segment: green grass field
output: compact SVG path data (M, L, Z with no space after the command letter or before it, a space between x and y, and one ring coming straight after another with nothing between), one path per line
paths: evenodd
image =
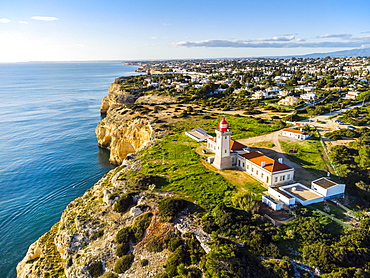
M196 152L196 148L200 145L183 133L176 133L165 136L162 140L157 142L153 147L146 149L140 157L143 161L141 167L141 173L161 176L166 179L166 183L161 187L155 189L163 191L170 191L175 192L181 196L189 199L206 208L217 204L221 202L231 205L231 197L241 189L252 192L259 195L265 190L258 181L251 179L241 184L240 179L226 179L220 174L216 173L216 169L212 170L214 166L205 167L202 162L201 158Z
M232 132L232 138L237 139L252 137L266 134L280 129L278 125L273 123L269 124L263 123L258 123L257 119L250 117L227 115L225 115L227 121ZM186 120L175 123L174 131L183 132L198 127L205 129L209 133L214 135L214 130L218 128L218 125L221 120L222 115L217 116L212 116L212 119L205 119L199 116L190 118Z
M328 163L325 159L324 155L324 151L320 142L314 138L312 140L298 141L293 142L286 140L280 140L280 143L285 153L289 156L292 161L302 165L307 168L324 171L326 172L329 171L328 167Z

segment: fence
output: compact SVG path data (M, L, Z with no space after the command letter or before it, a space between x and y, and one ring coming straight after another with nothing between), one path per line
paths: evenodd
M315 128L317 133L324 150L324 152L331 166L335 172L335 174L339 177L340 177L339 173L337 169L330 156L329 157L329 153L325 143L323 140L323 139L320 133L317 128L316 126Z

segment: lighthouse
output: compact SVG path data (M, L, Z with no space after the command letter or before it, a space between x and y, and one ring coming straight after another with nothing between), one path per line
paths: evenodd
M230 153L230 141L232 132L229 129L228 122L224 119L226 118L222 118L222 120L219 124L219 126L217 130L215 130L216 136L215 140L216 142L216 147L214 160L213 165L217 168L222 170L224 169L228 169L232 168L232 159Z

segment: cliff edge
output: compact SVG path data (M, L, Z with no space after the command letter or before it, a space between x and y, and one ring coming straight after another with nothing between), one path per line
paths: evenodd
M82 196L70 203L63 213L59 222L34 243L30 247L25 257L17 266L17 278L62 277L98 277L106 273L123 273L119 277L152 277L164 271L163 266L171 252L164 248L153 247L153 241L158 242L171 235L177 234L175 224L161 221L158 215L158 203L169 194L161 193L156 193L149 190L133 191L132 184L124 178L126 174L140 167L140 161L136 160L112 170ZM117 261L124 256L131 256L129 268L123 271L117 267ZM121 236L127 231L128 236ZM125 246L125 251L120 250Z

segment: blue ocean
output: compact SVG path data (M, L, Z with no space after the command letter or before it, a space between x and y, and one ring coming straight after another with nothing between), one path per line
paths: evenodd
M110 84L119 76L135 75L136 66L125 65L121 62L71 62L69 63L26 63L0 64L0 277L16 277L15 267L24 256L29 246L58 221L66 205L77 197L81 195L113 167L108 160L109 155L107 151L98 148L94 130L97 124L101 120L99 109L102 98L106 95Z

